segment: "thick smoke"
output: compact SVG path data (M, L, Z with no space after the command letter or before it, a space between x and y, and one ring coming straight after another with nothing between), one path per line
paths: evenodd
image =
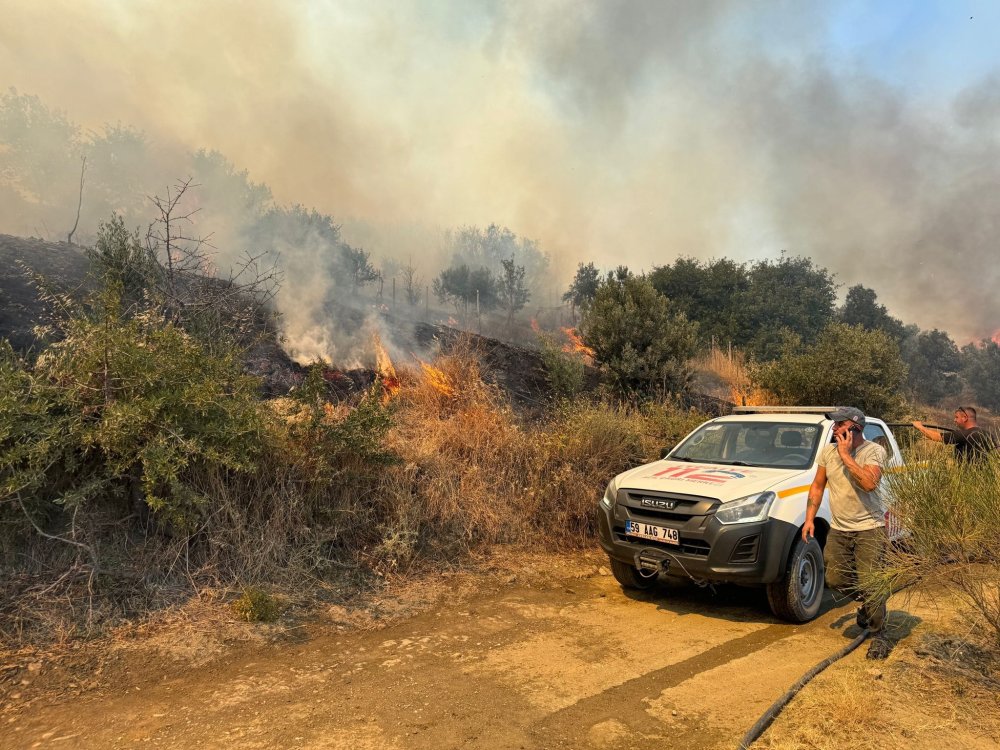
M118 120L140 128L167 153L215 148L273 189L277 203L302 202L343 220L345 240L356 226L376 256L427 258L426 238L446 227L504 225L540 244L566 280L578 261L646 268L685 255L750 259L800 253L835 271L841 285L871 285L894 315L925 328L944 328L961 341L991 335L1000 325L1000 299L991 294L1000 274L990 252L998 229L991 199L1000 180L1000 77L994 73L943 94L917 95L829 48L830 10L826 3L750 3L623 0L555 3L427 0L374 4L366 2L110 3L93 0L39 3L13 2L0 29L0 85L35 94L96 130ZM77 176L70 170L59 189L72 201ZM422 227L412 247L398 227Z

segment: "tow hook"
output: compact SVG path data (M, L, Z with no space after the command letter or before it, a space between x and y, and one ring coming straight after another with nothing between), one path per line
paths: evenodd
M635 566L640 572L644 572L652 575L657 573L666 572L670 564L670 559L665 553L655 549L646 548L636 553L635 558Z

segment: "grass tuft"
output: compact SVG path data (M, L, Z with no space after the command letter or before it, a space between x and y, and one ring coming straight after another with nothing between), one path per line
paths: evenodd
M266 623L276 621L281 614L283 609L281 602L277 598L260 588L251 586L244 588L241 596L232 603L232 610L238 619L248 622L257 623L261 622Z

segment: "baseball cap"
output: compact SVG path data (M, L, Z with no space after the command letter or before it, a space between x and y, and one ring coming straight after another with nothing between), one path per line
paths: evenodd
M834 410L825 414L826 418L833 420L835 422L846 421L850 421L861 427L866 426L866 417L862 411L854 407L838 407Z

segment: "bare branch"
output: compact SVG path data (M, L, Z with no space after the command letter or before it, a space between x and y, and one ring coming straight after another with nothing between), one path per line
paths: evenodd
M50 534L42 530L28 511L24 504L19 491L15 495L23 513L36 532L45 538L56 541L60 541L75 546L84 550L89 554L92 564L94 570L99 569L98 559L95 550L90 546L84 543L72 539Z
M78 207L75 221L73 227L68 234L67 242L73 245L73 236L77 229L79 222L82 205L82 200L84 184L84 178L87 158L85 154L82 158L80 180Z

